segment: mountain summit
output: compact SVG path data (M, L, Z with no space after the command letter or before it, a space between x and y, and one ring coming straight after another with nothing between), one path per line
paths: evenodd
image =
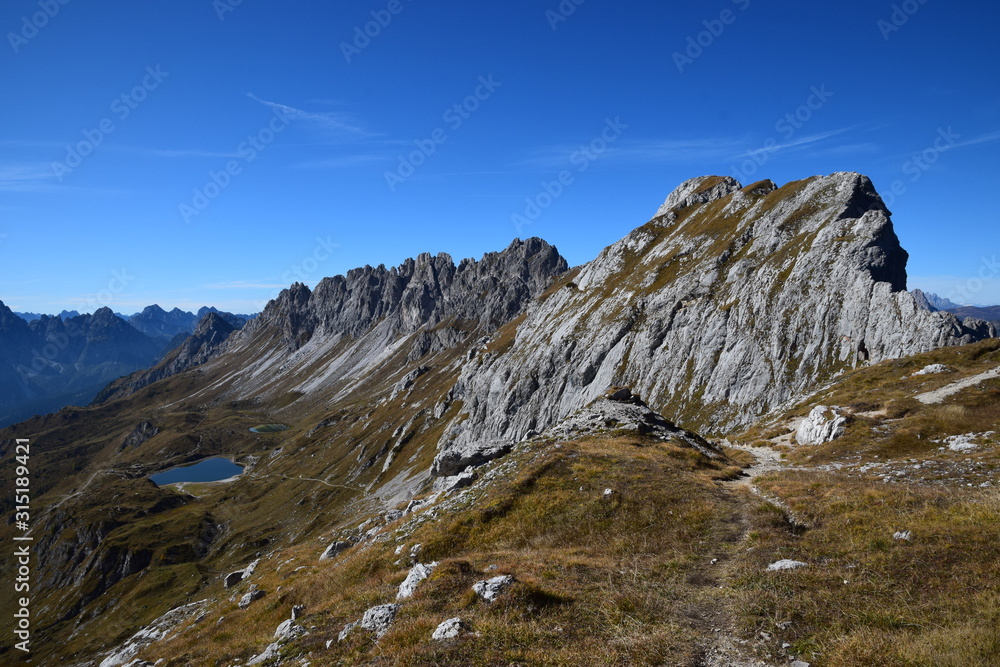
M780 188L769 180L743 186L732 178L713 176L692 179L678 186L652 219L579 269L561 288L539 300L516 330L511 348L503 355L482 355L464 368L455 396L465 399L464 410L447 432L443 448L475 448L475 443L519 440L526 432L542 429L600 396L609 385L626 385L637 391L655 409L687 427L720 432L746 424L854 367L996 335L992 325L923 309L906 289L906 252L901 248L885 205L868 178L851 172L791 182Z

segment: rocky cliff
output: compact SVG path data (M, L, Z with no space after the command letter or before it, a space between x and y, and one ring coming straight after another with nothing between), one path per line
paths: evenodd
M853 172L792 182L781 188L767 180L744 187L729 177L703 177L686 181L672 193L653 219L601 253L558 289L535 302L516 330L512 345L501 353L485 352L465 367L454 392L466 408L445 433L439 458L454 450L497 447L544 428L600 396L611 385L629 385L656 411L684 426L718 432L741 426L856 366L949 345L965 344L995 334L992 325L924 309L906 289L906 253L899 245L888 211L868 178Z
M475 336L486 336L518 316L569 266L554 247L538 238L515 241L502 252L487 253L481 260L465 259L456 265L448 254L422 254L393 268L367 266L349 271L346 275L323 279L313 290L302 284L293 285L268 304L264 311L229 340L226 355L217 361L221 367L238 357L242 362L222 383L231 382L231 397L266 396L291 390L307 394L322 389L329 391L340 379L367 376L392 356L402 355L404 363L453 347Z

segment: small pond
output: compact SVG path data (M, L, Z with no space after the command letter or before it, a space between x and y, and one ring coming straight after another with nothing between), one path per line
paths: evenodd
M280 432L288 430L289 426L282 424L265 424L248 429L254 433L263 434Z
M220 457L215 457L200 461L194 464L175 468L150 476L151 480L159 486L176 483L211 482L228 479L242 473L243 467L236 464L228 459Z

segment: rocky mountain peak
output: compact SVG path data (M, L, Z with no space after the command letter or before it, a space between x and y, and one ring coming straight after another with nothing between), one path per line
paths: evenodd
M318 332L325 336L360 337L383 321L391 336L410 334L425 326L433 327L447 320L467 323L468 327L488 333L520 313L529 301L547 287L553 277L567 270L568 265L555 248L540 239L517 240L504 251L486 254L481 260L464 259L457 267L449 255L423 253L393 268L365 266L350 270L346 274L323 279L314 290L298 283L283 291L245 331L243 339L271 326L279 329L285 342L294 349L301 347Z
M200 320L195 329L193 336L199 338L221 334L225 337L229 335L235 328L233 325L217 312L211 311Z
M518 326L512 347L505 355L482 355L465 367L456 388L465 410L445 433L444 448L466 448L475 441L492 443L515 442L530 430L542 430L599 397L609 385L629 385L638 391L655 411L684 427L720 431L742 426L852 367L996 335L992 325L925 310L906 290L906 253L900 246L885 205L867 177L850 171L792 182L778 188L764 181L745 188L728 177L703 177L686 181L670 195L657 216L583 266L569 289L560 289L532 308Z
M740 183L731 177L713 176L703 176L690 179L684 182L671 193L657 212L658 216L696 204L704 204L729 195L741 189Z
M92 314L89 319L89 325L93 327L100 326L114 326L117 322L121 321L109 307L101 307Z

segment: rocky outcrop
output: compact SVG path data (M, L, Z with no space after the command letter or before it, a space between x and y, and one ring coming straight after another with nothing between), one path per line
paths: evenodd
M120 448L125 449L137 447L141 445L159 433L159 429L151 422L147 420L136 425L125 437L122 441Z
M722 456L721 451L696 433L678 427L650 409L639 397L630 394L627 400L615 400L611 398L601 398L566 418L544 432L543 436L564 439L572 439L605 434L625 434L657 439L663 441L671 441L696 450L708 458L716 459Z
M207 606L209 600L201 600L178 607L166 613L138 632L122 645L113 651L102 660L99 667L118 667L132 660L135 655L152 644L165 638L182 623L202 613Z
M517 580L511 575L500 575L490 579L477 582L472 587L477 596L487 602L491 603L508 590Z
M227 400L250 398L256 401L286 395L291 391L307 396L320 391L331 401L357 389L357 378L370 376L373 368L382 368L387 379L385 395L405 398L407 391L422 382L419 364L422 359L470 345L522 314L530 302L550 287L554 277L566 271L568 265L555 248L540 239L515 240L504 251L486 254L479 260L465 259L456 265L447 254L422 254L394 268L365 266L321 281L313 290L296 283L269 303L262 314L229 339L225 354L205 367L206 372L221 370L221 384L230 388Z
M529 431L541 431L601 396L608 386L628 385L642 395L653 410L682 425L703 431L723 432L743 426L853 367L950 345L965 344L996 334L992 325L925 309L906 289L906 252L900 247L887 210L868 178L854 172L795 181L779 188L766 181L743 188L731 178L713 177L689 180L672 193L655 218L605 250L568 283L535 301L514 332L501 333L515 342L502 352L484 351L466 365L452 393L465 406L441 439L441 461L453 451L470 460L478 447L491 450L516 441Z
M813 408L807 417L800 422L796 431L796 441L801 445L818 445L835 440L845 433L847 418L841 414L839 408L820 405Z
M431 329L445 322L470 323L482 331L489 332L518 316L530 300L546 289L554 276L567 270L567 264L554 247L536 237L524 241L515 240L505 251L487 254L480 260L464 259L456 266L449 255L442 253L435 256L425 253L394 268L364 266L321 281L313 291L299 283L282 292L261 315L247 326L240 338L246 340L262 329L272 326L280 331L282 340L291 348L301 347L315 335L359 338L384 320L394 336L413 334L423 328L432 339Z

